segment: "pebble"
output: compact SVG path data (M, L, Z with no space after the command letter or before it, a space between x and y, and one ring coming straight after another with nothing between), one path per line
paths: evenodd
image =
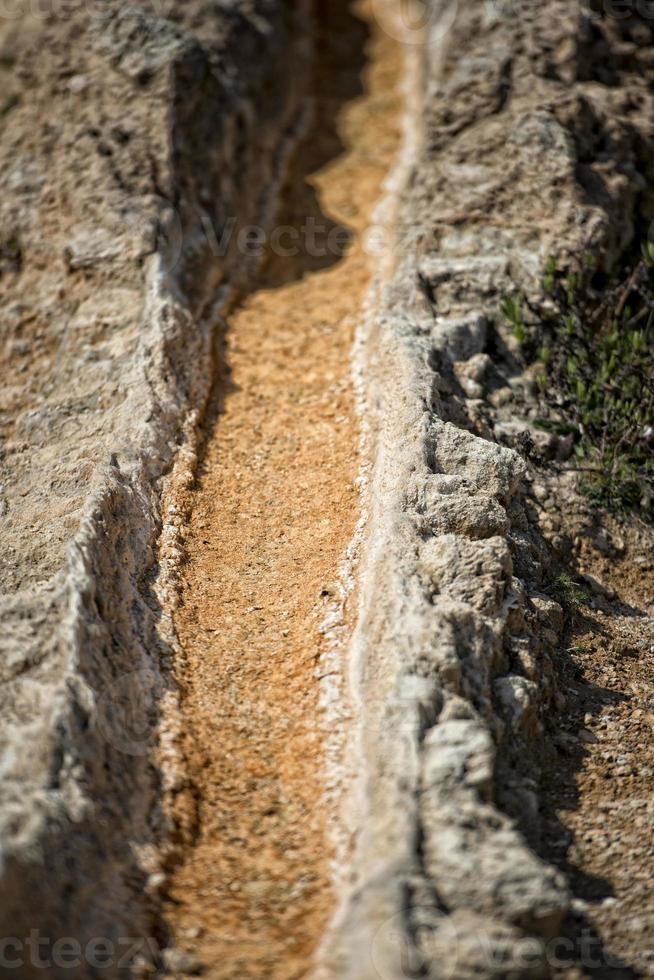
M546 487L539 483L533 482L533 491L534 495L539 501L543 502L547 499L548 495L548 491Z
M202 965L198 958L174 947L166 949L162 952L162 959L166 971L195 974L201 973Z
M71 77L68 84L69 91L73 94L80 94L85 91L89 84L89 80L87 76L82 74L78 74Z
M595 744L599 742L599 740L595 734L591 731L587 729L581 729L577 734L578 739L584 743L591 744Z
M473 381L478 383L482 382L486 373L492 365L492 361L489 355L484 353L479 353L474 355L468 360L464 362L457 362L454 367L456 373L460 378L465 377Z
M156 894L164 885L166 881L166 877L164 873L160 872L156 872L149 875L145 887L146 894Z
M503 387L491 393L488 397L488 402L494 407L498 408L503 406L513 400L514 396L513 390L509 387Z

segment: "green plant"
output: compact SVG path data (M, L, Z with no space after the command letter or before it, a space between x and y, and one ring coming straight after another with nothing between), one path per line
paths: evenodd
M556 578L550 590L551 595L566 609L571 613L578 611L583 605L588 605L589 599L588 593L566 572L562 572Z
M599 290L591 285L592 263L587 263L583 275L559 269L553 258L548 262L542 282L542 298L534 302L519 294L504 299L501 310L519 342L524 362L536 365L542 427L563 435L573 433L583 488L591 505L604 506L616 511L635 508L652 514L654 455L654 246L649 241L642 247L642 257L635 261L621 278Z
M520 343L524 343L526 339L525 325L523 319L523 297L519 293L516 297L508 295L503 298L501 308L503 314L512 326L514 335Z

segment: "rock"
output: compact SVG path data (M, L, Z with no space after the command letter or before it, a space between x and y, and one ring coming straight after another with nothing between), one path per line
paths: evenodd
M435 533L445 533L451 531L477 539L489 538L506 533L509 525L506 511L494 497L480 492L472 494L463 492L455 492L444 494L434 493L430 484L426 490L423 512L430 529Z
M558 602L543 594L531 594L529 599L537 614L539 621L558 633L562 630L564 622L564 614L562 606Z
M617 596L616 592L612 589L603 585L593 576L589 574L583 574L581 577L583 581L591 590L597 596L613 601Z
M168 947L162 951L162 960L165 970L174 974L182 974L199 975L203 969L201 962L192 954L187 953L175 947Z
M422 546L418 563L418 573L429 589L440 595L463 602L485 614L492 615L498 611L506 596L512 573L510 553L504 540L499 537L473 541L453 534L446 534L425 542Z
M71 77L68 83L68 89L73 94L80 94L88 88L89 82L88 76L79 74Z
M161 897L146 851L168 845L174 823L165 796L179 781L153 753L141 730L162 732L176 695L173 683L150 699L138 677L171 675L170 607L162 608L168 565L159 559L163 481L186 459L192 418L206 400L212 361L209 328L201 322L200 308L220 282L242 277L241 258L218 262L205 231L233 213L243 217L243 186L250 202L262 202L274 187L284 153L291 153L305 96L306 38L299 13L272 0L178 6L171 19L152 13L167 6L108 1L101 4L71 4L63 15L20 8L1 28L2 44L20 56L21 75L1 66L3 101L20 85L21 103L3 115L0 169L2 228L16 233L10 253L23 255L20 274L2 275L4 341L30 343L27 356L15 348L4 367L3 405L3 436L0 481L6 484L0 562L0 639L4 691L0 738L5 750L0 784L0 934L74 937L83 946L95 937L151 937ZM192 248L175 268L165 261L161 227L165 201L177 201ZM123 973L115 960L106 977Z
M438 255L426 254L420 264L420 271L424 279L429 282L441 301L440 305L448 310L453 309L464 300L468 304L494 294L502 283L508 288L510 284L508 274L508 261L505 255L451 256L445 257ZM478 352L483 348L465 354L458 348L452 355L457 361Z
M513 675L508 675L495 680L494 689L500 703L507 714L511 724L515 728L528 728L536 723L535 708L537 701L537 687L535 683L524 677Z
M595 734L591 731L587 729L582 729L578 731L577 736L579 740L587 744L596 744L600 741Z
M456 375L459 380L468 379L479 384L482 383L489 369L492 365L492 361L488 354L483 353L479 353L464 361L458 361L454 362L453 367Z
M481 385L475 381L465 376L460 379L461 386L466 396L471 399L480 399L483 394L483 389Z
M557 450L557 438L554 434L532 427L526 426L523 431L528 432L534 447L537 453L546 459L555 459Z
M90 269L102 263L106 263L117 257L120 252L120 245L116 237L106 230L102 229L79 229L71 240L64 246L64 256L69 269L73 271L79 269Z
M514 392L511 387L507 386L495 390L488 395L488 400L491 405L496 408L500 408L510 403L515 397Z
M194 39L180 27L169 20L157 17L152 13L135 5L122 5L115 8L100 9L96 16L92 38L96 51L107 58L128 78L145 83L156 73L170 64L180 54L184 47L194 44Z
M511 450L485 441L448 423L434 423L432 431L434 444L433 457L434 466L444 473L455 474L465 471L468 481L473 483L480 489L496 497L501 501L507 500L524 479L526 468L520 456Z
M439 318L432 332L438 348L445 350L453 361L465 361L482 352L486 344L487 332L487 320L485 316L477 314L468 317L448 319Z
M604 555L611 556L615 554L619 555L623 553L625 548L624 541L617 535L612 535L604 528L599 528L593 533L592 540L594 547Z

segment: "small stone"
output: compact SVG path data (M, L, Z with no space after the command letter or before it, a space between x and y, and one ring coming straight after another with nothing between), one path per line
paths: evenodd
M509 716L511 723L515 728L526 727L534 721L534 706L537 687L535 683L518 675L509 674L495 681L494 688L497 697Z
M554 550L559 554L563 554L569 550L569 543L567 539L561 535L556 535L551 539L551 544Z
M153 976L157 973L157 968L152 962L139 955L134 960L130 966L130 975L136 980L144 980Z
M146 892L151 895L160 891L165 884L166 878L165 874L161 872L156 872L149 875L145 887Z
M593 537L593 543L597 550L604 554L610 553L611 547L607 532L602 528L597 531Z
M581 729L577 734L578 739L583 742L587 744L596 744L600 741L595 734L591 731L587 729Z
M16 339L10 346L10 350L9 352L10 356L16 356L23 357L29 354L32 346L29 340L22 339Z
M553 459L556 455L557 437L553 434L537 429L529 429L529 434L531 437L534 447L539 454L548 459Z
M461 387L468 398L475 399L480 399L483 394L483 387L475 381L469 378L464 377L460 379Z
M481 383L492 364L491 358L485 353L480 353L472 356L469 360L455 364L455 371L459 377L465 377L477 383Z
M165 969L171 972L184 973L195 975L199 974L202 970L202 965L198 958L191 954L187 953L182 950L172 947L164 950L162 954L162 959Z
M514 392L510 387L506 386L493 391L488 397L488 402L494 407L499 408L511 402L514 398Z
M82 74L78 74L71 77L68 84L69 91L73 94L80 94L88 87L89 83L88 77Z
M603 554L609 556L613 554L623 554L625 547L624 542L620 536L616 535L610 535L605 528L600 528L594 534L592 540L593 544L598 551Z
M480 314L473 314L466 317L458 318L446 318L440 319L434 332L436 340L440 342L439 346L448 350L455 361L464 361L483 351L486 344L488 324L487 318ZM450 266L454 260L446 260L445 265ZM434 280L434 285L438 282Z
M574 435L571 433L564 437L562 436L556 436L554 445L555 457L559 462L567 461L572 455L574 447Z
M547 499L548 495L548 491L546 487L542 484L534 482L533 487L533 491L535 498L541 502L543 502Z

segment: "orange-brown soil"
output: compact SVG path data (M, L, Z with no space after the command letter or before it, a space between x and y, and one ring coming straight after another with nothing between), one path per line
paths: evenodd
M196 486L181 503L191 518L184 535L186 558L177 628L184 655L176 670L182 694L182 749L192 790L177 813L187 834L169 884L165 913L178 947L197 956L207 977L289 979L306 975L331 911L329 813L323 800L324 730L319 708L320 625L358 518L358 435L349 363L353 335L370 277L370 263L361 241L399 142L401 54L364 5L353 7L333 0L321 4L311 132L300 147L283 198L278 224L299 230L277 238L278 252L298 243L298 255L269 254L255 287L229 318L219 357L219 368Z

